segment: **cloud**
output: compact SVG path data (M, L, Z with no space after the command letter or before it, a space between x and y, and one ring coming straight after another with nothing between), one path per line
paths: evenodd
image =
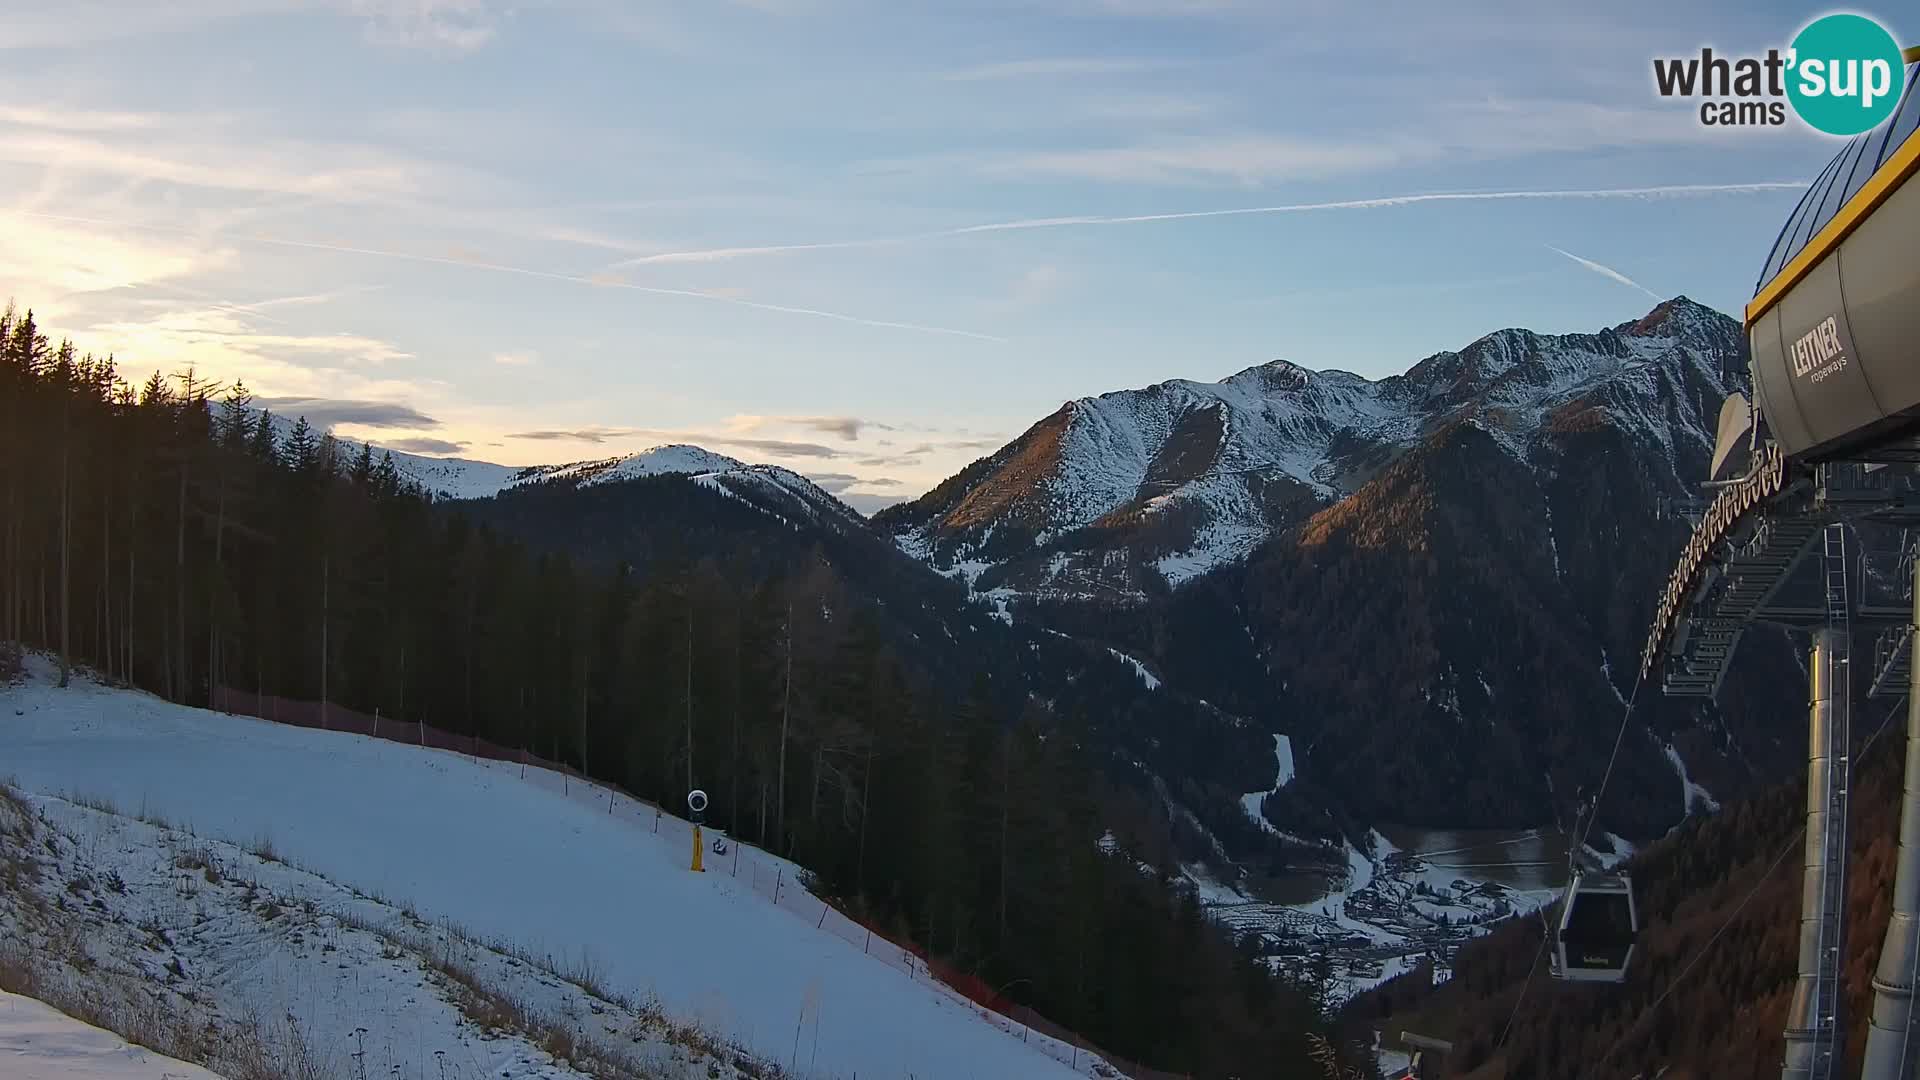
M905 451L906 456L921 456L945 450L966 450L997 449L1006 443L1004 439L995 437L991 438L968 439L921 443Z
M286 416L305 416L311 424L324 429L344 425L381 429L429 429L441 426L438 420L408 405L380 401L315 397L271 397L256 399L256 405Z
M609 270L591 276L595 284L612 285L626 284L626 280L612 273L611 269L648 265L695 262L715 262L750 256L807 251L865 247L885 243L899 242L894 240L854 240L796 244L784 244L653 253L623 260Z
M1316 141L1283 136L1185 138L1132 146L1032 152L981 159L977 170L989 174L1055 176L1114 183L1167 185L1222 179L1246 185L1285 180L1309 179L1386 168L1405 162L1407 150L1384 141Z
M5 265L10 279L30 282L57 295L102 293L197 276L229 260L227 255L177 237L156 237L105 229L73 228L44 220L16 216L0 229L0 263ZM44 314L55 305L50 297L37 303Z
M868 428L880 430L895 430L894 426L854 416L769 416L750 414L741 414L729 418L726 422L729 432L749 433L782 426L798 428L824 434L836 435L846 441L857 441L862 431Z
M1031 267L1018 276L1013 285L1011 303L1017 307L1025 307L1043 303L1055 297L1070 284L1071 276L1057 265L1044 264Z
M1163 66L1161 62L1145 59L1114 57L1052 57L996 62L945 73L940 78L950 81L994 81L1016 79L1134 73Z
M1665 298L1616 270L1597 262L1574 254L1552 245L1545 245L1548 249L1561 255L1600 275L1640 291L1658 301Z
M889 477L867 478L836 472L832 473L806 473L807 478L824 490L863 513L871 513L883 507L903 500L905 496L901 494L851 490L857 488L892 488L904 486L901 481Z
M1439 203L1527 201L1654 200L1806 190L1805 182L1763 181L1746 183L1674 185L1585 189L1527 189L1496 191L1428 192L1343 200L1117 216L1081 215L1007 220L895 236L803 243L690 250L655 254L624 261L617 266L675 262L705 262L806 251L904 245L980 234L1066 228L1121 226L1239 216L1256 216L1381 209Z
M754 450L781 457L838 458L842 452L817 444L776 440L721 437L708 437L708 441L727 446Z
M574 429L559 429L537 430L508 433L505 438L535 441L573 441L599 445L611 440L636 437L645 434L641 429L631 429L596 427Z
M528 350L526 351L504 352L494 354L492 359L495 364L506 366L528 366L537 363L539 359L539 353Z
M470 443L443 440L429 437L414 437L388 441L382 444L386 448L408 453L425 454L454 454L463 452L469 449Z
M60 130L93 132L143 130L153 126L153 118L146 114L112 111L80 110L11 105L0 106L0 124Z
M838 497L847 505L863 515L870 515L886 507L906 500L908 496L889 494L884 495L850 492Z
M427 264L458 267L598 288L616 288L652 295L694 299L758 310L817 318L858 325L972 339L1005 344L1006 338L974 331L866 317L820 309L752 301L701 290L645 286L597 274L591 277L540 270L484 261L472 252L457 251L458 257L426 255L377 248L249 234L231 237L235 242L338 253ZM178 234L196 235L190 230L156 224L105 220L97 218L15 209L0 209L0 215Z
M421 195L453 181L446 172L380 149L348 143L313 143L268 135L230 131L227 117L215 115L121 114L110 120L95 112L39 109L26 116L0 116L0 144L0 161L35 168L56 162L62 172L228 192L312 197L344 202L361 202Z
M468 53L483 46L495 37L495 17L485 0L353 0L354 12L366 19L368 39L380 44Z
M10 1L4 34L0 34L0 50L66 48L117 38L140 37L188 28L198 23L241 16L292 11L308 5L309 0L196 0L192 3L152 3L147 0L18 0L17 7Z
M597 445L624 440L650 440L659 443L688 443L706 447L740 448L782 458L834 459L842 456L841 452L830 447L814 443L745 437L733 433L644 428L625 428L590 426L582 428L533 430L510 433L506 437L512 439L559 442L573 441Z
M861 482L859 478L850 474L840 473L807 473L807 478L823 489L835 495L839 495L856 484Z
M1186 17L1200 15L1219 15L1242 10L1248 7L1248 0L1082 0L1075 6L1090 7L1097 11L1118 16L1145 18Z

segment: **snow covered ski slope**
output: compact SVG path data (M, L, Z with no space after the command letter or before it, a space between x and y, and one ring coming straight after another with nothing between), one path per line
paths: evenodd
M1088 1055L1057 1062L1044 1051L1062 1049L983 1015L947 989L866 954L861 944L810 924L754 887L747 871L691 874L683 829L655 828L654 808L545 774L384 741L297 728L176 706L153 697L76 680L69 690L54 689L42 669L24 685L0 688L0 775L27 792L95 798L244 846L269 838L280 857L307 870L557 963L590 967L609 988L637 998L655 993L667 1009L804 1076L887 1078L1065 1077L1089 1073ZM791 896L793 867L749 848L766 873L783 873Z
M79 1021L35 999L0 991L0 1075L16 1080L221 1080L213 1072L130 1045L116 1035Z

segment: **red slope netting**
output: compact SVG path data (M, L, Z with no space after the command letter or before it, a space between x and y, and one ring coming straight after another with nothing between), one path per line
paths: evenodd
M1160 1071L1103 1052L1082 1037L1051 1022L1029 1008L999 995L980 977L930 957L916 944L897 942L880 929L811 894L781 868L741 854L750 847L736 842L728 856L711 857L707 869L742 878L777 905L916 979L931 979L971 1005L984 1020L1087 1076L1102 1077L1120 1075L1140 1080L1189 1080L1185 1075ZM221 687L214 690L211 703L214 710L298 726L345 732L565 773L604 788L618 789L603 781L589 780L571 767L471 736L461 736L423 724L370 715L336 705L290 699ZM655 830L690 831L690 824L655 807Z

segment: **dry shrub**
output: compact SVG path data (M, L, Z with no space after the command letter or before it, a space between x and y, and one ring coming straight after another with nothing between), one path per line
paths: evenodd
M297 1019L290 1013L279 1023L270 1026L254 1015L236 1031L228 1032L228 1042L217 1062L208 1062L209 1066L217 1065L220 1074L234 1080L336 1080L343 1072L333 1058L316 1048L301 1028Z
M74 794L68 796L68 801L76 805L91 809L97 812L114 816L120 816L117 807L108 799L102 796L95 796Z
M278 863L282 861L269 834L263 832L258 835L249 849L252 854L263 861L271 863Z
M201 846L186 850L176 857L174 864L179 870L190 871L197 870L202 872L207 882L216 885L220 884L224 879L214 854L209 846Z
M30 840L36 835L37 819L32 807L8 780L0 780L0 836L18 836Z

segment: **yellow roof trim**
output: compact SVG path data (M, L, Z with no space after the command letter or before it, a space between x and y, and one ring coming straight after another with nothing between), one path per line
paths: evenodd
M1906 49L1903 53L1903 61L1909 64L1920 63L1920 45L1912 48Z
M1831 253L1910 177L1920 169L1920 137L1909 137L1893 156L1883 163L1873 176L1745 308L1746 324L1750 328L1823 259Z

